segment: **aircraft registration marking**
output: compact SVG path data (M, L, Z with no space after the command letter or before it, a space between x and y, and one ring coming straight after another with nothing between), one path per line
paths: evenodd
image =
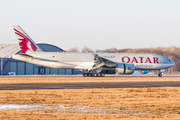
M104 55L103 57L110 58L115 58L115 55L112 55L108 56Z

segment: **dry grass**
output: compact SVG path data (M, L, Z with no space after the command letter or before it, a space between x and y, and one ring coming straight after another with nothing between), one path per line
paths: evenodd
M105 89L72 89L50 90L20 90L8 91L4 90L0 91L0 103L9 104L46 104L50 106L55 106L58 104L65 106L90 106L96 108L118 108L122 114L101 114L79 113L67 113L69 112L61 113L55 113L50 110L46 110L47 112L42 111L38 112L34 111L20 111L10 110L0 111L0 119L20 119L24 120L45 119L49 120L52 119L68 120L91 119L123 119L127 120L131 119L135 120L144 119L162 119L160 120L172 119L172 120L180 118L180 87L172 88L163 88L127 88ZM29 76L27 77L21 76L6 78L0 77L0 84L25 83L57 83L80 82L127 82L131 81L135 82L142 81L180 81L180 77L163 77L161 78L153 76L147 77L146 76L142 77L136 76L132 77L124 76L111 76L100 78L84 78L81 76L51 76L39 77L41 76L33 77ZM137 114L137 112L141 112L141 114ZM128 108L128 110L124 109ZM124 114L128 112L128 114Z
M20 120L56 120L105 120L109 119L114 120L120 120L118 119L125 120L142 120L140 119L147 120L179 120L180 116L180 115L176 114L140 114L91 114L73 113L46 113L28 112L16 111L10 110L12 111L0 111L0 119L7 120L13 120L11 119Z
M140 76L134 75L136 76L130 75L132 76L123 75L119 76L115 75L108 75L105 77L84 77L76 75L70 75L72 76L64 75L59 76L57 75L48 75L44 76L13 76L7 77L9 76L2 78L4 77L0 77L0 84L9 84L26 83L60 83L77 82L134 82L151 81L180 81L180 77L157 77L157 75L138 75ZM166 76L170 76L168 75L163 75ZM145 77L142 77L143 76Z
M74 89L52 90L30 90L4 91L0 91L0 103L10 104L41 104L56 105L58 104L66 106L90 106L98 108L100 107L109 108L117 108L121 111L124 111L125 108L130 108L129 114L95 114L71 113L50 113L52 112L47 113L39 112L40 113L35 112L9 111L0 111L0 118L14 118L31 119L35 118L52 119L95 119L93 118L100 119L118 119L123 118L129 119L152 118L171 119L169 118L175 119L180 118L180 99L179 101L180 95L180 88L121 88L117 89ZM134 109L136 111L142 112L142 114L133 113Z

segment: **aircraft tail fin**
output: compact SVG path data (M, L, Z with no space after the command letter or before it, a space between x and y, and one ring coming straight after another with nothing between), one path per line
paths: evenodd
M14 25L13 28L19 43L20 48L23 54L24 53L25 54L27 52L42 52L41 48L34 42L22 28L18 25Z

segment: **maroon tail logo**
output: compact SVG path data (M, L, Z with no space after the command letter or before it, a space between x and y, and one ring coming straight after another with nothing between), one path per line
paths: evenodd
M26 53L28 51L26 50L31 50L36 51L37 49L37 48L33 43L31 40L28 40L30 39L23 34L14 28L15 32L15 34L19 35L19 36L23 38L19 38L20 42L19 41L20 48L22 52L22 53ZM31 48L28 47L28 45L29 43Z

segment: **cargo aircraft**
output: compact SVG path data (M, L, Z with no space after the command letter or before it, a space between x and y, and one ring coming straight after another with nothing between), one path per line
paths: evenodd
M170 58L160 55L156 54L138 53L84 53L78 52L80 53L64 52L44 52L28 35L19 25L14 25L13 28L19 43L20 48L22 52L22 53L14 55L13 54L13 58L18 60L23 61L30 63L48 67L59 69L75 69L84 70L83 76L86 77L103 77L111 71L113 71L113 73L126 75L133 74L135 70L159 70L159 72L158 76L161 77L162 75L162 71L167 68L169 68L175 65L175 64Z

